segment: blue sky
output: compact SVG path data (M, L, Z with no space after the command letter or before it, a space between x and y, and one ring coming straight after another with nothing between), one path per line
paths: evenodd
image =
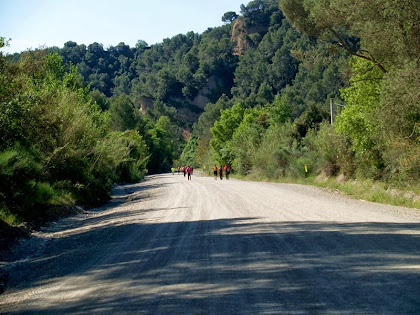
M0 0L0 36L11 38L10 45L2 50L7 53L19 52L30 48L34 49L43 46L54 46L63 47L64 43L71 40L81 44L102 43L105 48L123 42L133 47L139 39L146 41L149 45L162 42L164 38L169 38L181 33L185 34L190 31L201 33L209 27L215 27L223 24L221 18L225 12L234 11L239 14L241 4L246 5L251 0L66 0Z

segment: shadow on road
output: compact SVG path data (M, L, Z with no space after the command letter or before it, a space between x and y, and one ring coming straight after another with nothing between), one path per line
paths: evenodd
M330 224L313 222L295 223L259 224L249 223L250 219L240 220L225 220L154 224L132 224L99 228L55 240L48 250L54 253L54 247L68 249L58 254L31 259L20 265L21 270L33 270L36 276L27 286L34 287L56 281L64 281L71 276L92 283L88 294L64 301L38 304L35 300L21 307L20 311L58 313L62 312L91 313L121 312L212 313L229 312L242 313L393 313L406 314L420 312L419 238L409 232L420 230L420 224ZM100 254L95 263L90 261L75 268L74 264L86 260L91 249ZM66 294L76 288L64 284L56 294ZM120 242L131 235L135 246ZM189 231L188 242L182 242L177 238L186 236L182 231ZM46 275L38 271L52 270L52 274ZM111 247L114 256L106 257Z
M317 222L290 222L262 223L254 218L228 219L186 222L153 223L131 220L127 225L127 214L135 218L147 211L159 211L163 209L151 209L125 212L103 213L98 209L97 216L84 220L77 230L69 225L68 231L49 244L43 255L20 262L14 271L9 290L20 290L56 284L49 298L38 300L36 296L30 297L21 305L14 306L15 311L21 313L69 313L76 314L99 313L131 313L198 314L243 313L248 314L275 313L312 314L316 313L399 314L415 314L420 312L420 255L419 224L352 223L348 224ZM145 198L154 187L125 186L116 191L115 203L131 202L128 198ZM175 207L164 211L177 211Z

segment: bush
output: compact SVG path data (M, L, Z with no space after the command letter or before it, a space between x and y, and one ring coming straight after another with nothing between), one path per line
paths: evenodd
M76 68L70 67L70 73L64 73L59 55L44 55L40 52L28 52L23 55L20 62L16 64L3 64L0 74L0 82L4 83L0 91L0 217L10 221L32 221L55 217L61 213L69 211L75 203L82 204L95 205L108 198L111 185L117 181L133 181L142 178L148 158L148 149L143 139L137 131L111 132L108 128L109 116L91 101L88 89L80 87Z
M273 125L268 128L264 135L260 145L257 149L253 150L252 159L252 163L253 165L251 174L261 176L264 176L270 178L278 178L286 175L290 162L293 157L293 133L294 127L290 122L285 124Z
M329 123L323 123L320 127L318 132L311 131L303 141L304 145L314 152L316 161L315 159L312 164L315 168L316 173L323 173L328 176L336 176L340 171L347 179L353 176L355 171L354 160L354 154L350 147L350 142L344 137L337 134Z
M71 205L73 201L68 192L54 187L47 182L43 182L44 178L41 155L38 151L32 148L28 150L17 145L16 147L0 152L0 192L1 216L9 221L14 217L13 221L20 221L33 220L46 215L49 209L53 206L66 206Z

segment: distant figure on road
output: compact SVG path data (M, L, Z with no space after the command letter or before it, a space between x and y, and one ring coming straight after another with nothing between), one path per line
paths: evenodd
M175 168L173 167L171 168L172 174L173 176L175 173Z
M191 180L192 171L192 167L188 166L187 168L188 180Z
M212 169L213 171L215 181L216 179L217 181L217 178L218 168L216 164L215 164Z
M223 166L221 165L219 169L220 180L224 179L223 178Z
M225 174L227 180L229 179L230 169L230 167L226 164L224 168Z
M185 178L186 174L187 168L185 167L183 167L183 172Z

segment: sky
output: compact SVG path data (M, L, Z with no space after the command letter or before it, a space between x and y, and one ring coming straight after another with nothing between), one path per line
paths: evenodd
M58 46L62 48L65 42L70 41L87 45L96 42L103 44L104 48L118 45L121 41L133 48L138 40L145 40L149 45L160 43L166 38L170 38L178 34L185 34L190 31L201 33L210 27L215 27L223 25L221 18L225 12L233 11L239 14L241 4L247 5L251 0L0 0L0 36L10 39L9 46L0 50L6 53L11 53L44 47Z

